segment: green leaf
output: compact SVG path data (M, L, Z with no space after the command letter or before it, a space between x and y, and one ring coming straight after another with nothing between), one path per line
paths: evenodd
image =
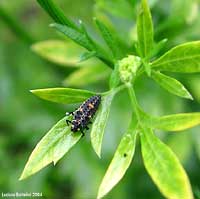
M99 157L101 157L101 149L103 137L109 113L112 100L114 96L114 92L112 92L107 95L103 97L99 108L96 114L96 117L93 123L91 130L91 142L94 150Z
M96 56L97 55L96 51L90 51L82 53L80 57L79 62L82 62L87 60L91 58Z
M82 32L87 38L89 42L90 40L91 45L93 45L93 49L97 49L95 50L98 51L98 47L94 40L92 38L89 34L86 28L86 27L81 20L79 20L79 24Z
M80 54L83 53L83 49L71 42L67 42L59 40L49 40L45 41L39 42L31 46L33 51L42 57L54 63L66 66L71 66L75 67L79 65L76 64L78 63Z
M121 58L121 53L119 47L118 41L117 40L114 36L109 30L103 23L96 19L95 20L96 24L100 31L102 36L110 49L114 57L114 58L118 59Z
M125 175L126 171L130 165L131 162L135 151L135 147L137 131L136 126L137 128L137 122L136 122L132 120L128 130L124 135L121 140L119 145L109 166L103 179L99 188L98 194L97 198L101 198L109 192L122 178Z
M81 27L81 29L82 31L93 46L93 51L97 52L96 53L96 57L97 57L106 64L110 67L113 68L113 64L112 57L111 57L109 52L105 52L107 51L100 46L102 45L100 45L92 39L90 35L89 35L87 30L85 26L80 19L79 23Z
M187 113L168 115L164 116L155 118L152 118L150 124L151 128L159 129L167 131L181 131L186 129L191 128L200 124L200 113L196 112L198 113Z
M180 97L187 98L192 100L193 99L191 95L183 85L177 80L173 78L163 74L159 72L153 71L152 72L152 77L161 87L165 89L171 93Z
M78 44L82 46L90 51L96 49L93 49L93 43L92 45L90 39L89 41L86 35L77 31L76 30L69 27L68 26L55 23L50 25L50 26L54 28L68 37Z
M187 175L179 161L171 149L157 138L150 129L142 129L141 138L142 154L145 166L149 174L154 182L158 187L161 192L166 198L175 199L192 199L193 197L190 184Z
M78 141L81 137L81 133L75 133L71 132L70 128L66 123L67 116L60 120L56 125L51 128L49 132L45 135L37 145L30 156L26 165L20 178L20 180L22 180L37 172L52 162L54 162L54 166L57 162L57 161L63 157Z
M94 95L95 95L95 93L85 90L76 89L66 88L48 88L46 89L41 89L31 90L32 93L41 98L45 100L51 101L52 102L69 104L82 102L83 101Z
M175 72L182 73L191 73L200 72L200 41L194 41L196 42L191 42L180 45L173 48L167 52L162 56L156 60L152 63L152 67L155 67L156 70L165 71Z
M93 41L89 36L89 35L84 32L83 33L71 28L64 25L58 24L53 24L49 25L65 35L72 40L81 46L85 48L89 51L95 51L97 52L97 56L99 59L110 67L113 68L113 61L109 59L111 58L105 54L104 50Z
M37 0L37 1L40 5L51 17L55 22L61 24L66 25L74 29L79 29L76 24L66 17L63 12L59 7L57 4L56 4L51 0Z
M153 48L154 43L153 28L153 24L151 15L150 10L148 5L147 0L142 0L139 15L137 21L137 31L138 41L140 52L142 57L147 57L151 52Z
M111 72L111 69L103 65L95 65L93 66L85 66L79 69L72 73L64 80L63 84L67 86L83 87L84 86L89 84L98 82L98 81L107 79L109 76Z
M169 39L164 38L166 39L163 39L154 45L154 47L148 56L147 59L149 59L155 56L163 49L166 44L168 40Z

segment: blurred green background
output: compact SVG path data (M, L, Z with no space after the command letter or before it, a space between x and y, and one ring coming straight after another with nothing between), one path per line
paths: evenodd
M47 25L53 22L34 0L24 0L12 1L0 0L0 7L0 192L42 192L44 198L56 199L67 198L77 199L82 198L93 199L96 195L98 187L122 135L126 130L130 116L129 105L126 101L127 97L126 92L120 93L113 103L103 143L103 150L102 159L98 159L93 150L90 143L89 135L85 136L56 166L50 165L35 175L23 181L17 181L30 154L37 143L50 127L64 116L66 111L72 111L76 106L62 105L41 100L32 95L29 90L39 88L67 86L99 91L104 91L108 89L108 75L104 75L96 81L94 80L87 84L86 79L82 79L80 85L71 84L65 79L78 68L64 66L45 60L31 50L31 45L37 42L52 39L64 39ZM86 23L88 28L94 36L98 38L92 19L94 15L102 19L109 25L113 23L113 29L118 32L120 38L129 44L134 41L136 33L135 26L138 5L139 1L133 0L72 0L57 0L56 2L61 6L67 16L77 22L79 18ZM200 2L196 0L165 0L161 1L151 0L150 2L155 28L155 40L159 41L164 38L169 39L165 50L177 44L200 39ZM137 81L136 90L137 98L144 110L154 115L160 115L184 112L195 112L200 111L200 74L176 75L177 79L184 83L195 99L194 101L184 100L170 94L163 90L151 80L144 76ZM195 197L200 199L200 143L199 126L185 132L176 133L156 132L172 149L178 156L189 176ZM163 198L146 172L142 162L140 151L140 144L138 142L134 159L124 178L105 198L126 199L132 198L143 199L152 199Z

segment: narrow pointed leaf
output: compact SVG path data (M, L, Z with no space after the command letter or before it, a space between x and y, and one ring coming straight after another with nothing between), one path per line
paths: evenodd
M82 62L87 60L91 58L96 56L98 54L94 51L88 51L90 52L85 52L80 55L79 63L80 62Z
M82 87L91 83L95 83L99 81L104 80L108 78L111 72L111 69L103 65L95 65L97 66L93 66L83 67L70 74L64 81L63 84L67 86L71 86Z
M76 133L71 132L70 128L66 123L66 119L69 117L64 117L63 119L59 121L56 125L51 128L49 132L45 135L37 145L30 156L26 165L20 178L20 180L24 179L37 172L52 162L54 162L54 164L66 154L78 141L81 137L81 133Z
M96 43L89 34L85 25L80 19L79 22L79 23L81 31L86 37L89 42L90 42L93 47L94 50L95 48L97 52L98 50L98 45Z
M90 41L85 34L82 33L65 25L61 25L61 24L54 23L54 24L49 25L54 28L68 37L78 44L82 46L90 51L91 50L96 50L92 48L94 47L93 46Z
M156 70L173 72L184 73L193 73L200 72L200 41L194 41L196 42L191 42L180 45L173 48L167 52L162 56L156 60L152 63L152 67L155 67Z
M89 51L95 51L97 52L97 56L99 59L110 67L113 68L113 61L107 55L103 49L92 40L89 36L84 33L80 32L65 25L63 25L55 23L56 24L53 24L49 25L65 35L72 40L81 46L85 48Z
M157 55L158 53L159 55L159 52L163 49L166 44L168 40L169 39L164 38L166 39L163 39L154 45L154 47L150 53L147 58L149 59Z
M131 162L135 151L135 147L137 131L136 126L137 128L137 124L136 122L132 120L129 128L122 138L118 147L110 164L103 179L99 188L98 194L97 198L101 198L109 192L122 178L125 174Z
M32 93L41 98L45 100L51 101L52 102L69 104L82 102L83 101L87 99L93 95L95 95L95 93L85 90L76 89L66 88L49 88L45 89L41 89L31 90Z
M40 5L51 17L56 23L58 23L69 26L70 27L78 30L78 28L76 24L65 16L63 12L56 3L55 4L53 0L37 0L37 1Z
M137 30L138 40L140 52L142 57L147 57L151 52L153 48L154 43L153 34L153 24L151 15L150 10L148 5L147 0L142 0L138 18L137 21Z
M198 113L186 113L169 115L161 117L153 118L151 120L151 124L150 124L152 128L161 129L161 130L170 131L180 131L185 130L189 128L191 128L200 124L200 113L196 112Z
M119 47L118 41L117 40L114 36L109 30L103 23L96 19L95 20L97 25L100 31L102 36L110 49L111 50L113 55L115 58L119 58L121 57L121 53Z
M114 95L114 93L110 93L102 98L101 104L96 114L96 117L93 123L91 131L91 142L94 150L99 157L101 157L101 149L103 137L106 125L106 124L110 110L111 103Z
M173 199L192 199L193 197L190 184L186 173L179 161L171 149L157 138L150 129L142 129L141 138L142 154L145 166L150 176L161 192L166 198Z
M78 63L80 54L83 53L83 49L79 48L78 46L71 42L67 42L59 40L46 40L48 41L44 41L36 43L31 47L33 51L42 57L50 61L60 65L76 67L78 66L77 63Z
M161 87L165 89L169 92L180 97L187 98L187 99L191 99L191 100L193 99L191 95L183 85L177 80L173 78L163 74L159 72L153 71L152 72L152 77Z

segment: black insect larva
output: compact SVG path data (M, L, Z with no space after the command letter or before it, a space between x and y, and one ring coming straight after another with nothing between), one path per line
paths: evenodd
M71 120L66 120L67 124L71 123L71 131L75 132L80 131L81 131L84 136L84 134L83 129L89 129L87 125L92 122L90 120L94 115L96 112L101 101L101 97L100 95L96 95L91 97L82 104L78 109L73 112L69 113L69 114L73 115L73 119L70 121Z

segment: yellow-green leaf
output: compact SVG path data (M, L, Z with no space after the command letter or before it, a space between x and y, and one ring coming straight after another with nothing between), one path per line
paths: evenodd
M151 127L152 128L159 129L167 131L179 131L194 127L200 124L200 113L198 112L196 113L185 113L169 115L164 116L155 118L151 118L151 120L149 124Z
M180 97L186 98L189 99L193 99L191 95L183 85L177 80L173 78L156 71L152 71L152 75L151 76L158 84L169 92Z
M96 117L93 123L91 130L91 142L94 150L99 157L101 157L101 149L103 137L106 125L106 124L110 110L111 103L113 98L114 94L112 91L111 93L103 97L99 108L96 114Z
M77 67L78 66L80 67L80 65L77 65L78 64L80 55L84 52L84 50L72 42L71 41L65 42L67 41L55 40L46 40L48 41L44 41L36 43L31 47L33 51L42 57L54 63L65 66Z
M111 69L103 65L96 65L94 66L86 66L79 69L72 73L64 80L63 84L67 86L73 86L82 87L91 83L94 83L101 80L105 80L110 75L111 71Z
M66 154L78 141L81 137L81 133L75 133L71 132L70 128L66 123L66 119L69 117L64 117L63 119L59 121L56 125L51 128L49 132L45 135L37 145L30 156L26 165L20 178L20 180L24 179L37 172L52 162L54 162L54 164Z
M41 98L45 100L51 101L52 102L69 104L82 102L83 101L94 95L95 95L95 93L85 90L76 89L66 88L48 88L46 89L41 89L31 90L32 93Z
M137 21L137 31L138 41L140 52L142 57L147 57L150 53L152 51L154 42L153 35L153 24L150 10L148 5L147 0L142 0L141 3L141 9L140 7L139 15Z
M124 135L122 138L113 158L100 185L97 198L101 198L109 192L122 178L125 174L131 162L135 151L135 147L137 131L136 126L137 128L137 122L136 122L132 120L128 130Z
M177 46L173 48L167 52L162 56L156 60L152 63L152 68L153 66L156 70L165 71L175 72L184 73L193 73L200 72L200 41L196 41L194 42L190 42Z
M192 199L193 196L189 180L186 173L184 169L175 155L170 148L158 139L153 133L150 129L144 128L146 129L142 129L141 138L142 154L144 162L145 167L154 182L165 197L171 199Z

